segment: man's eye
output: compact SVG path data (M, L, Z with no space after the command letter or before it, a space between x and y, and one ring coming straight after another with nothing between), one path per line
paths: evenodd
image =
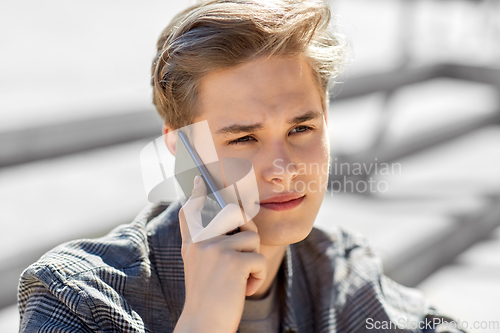
M241 137L237 139L229 141L228 144L231 145L235 145L242 144L253 141L257 140L251 136L246 135L248 136ZM301 133L311 131L315 128L308 126L301 125L303 126L298 126L294 128L289 132L292 133Z
M299 133L308 131L313 130L313 128L308 126L298 126L296 127L289 132L292 133Z
M249 136L245 136L231 141L227 144L231 145L235 145L240 144L254 140L256 140L253 137Z

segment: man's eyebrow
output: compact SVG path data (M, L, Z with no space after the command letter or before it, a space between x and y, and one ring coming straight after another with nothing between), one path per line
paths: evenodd
M216 135L239 134L254 132L263 129L264 127L262 123L257 123L249 125L235 124L221 128L215 133ZM321 113L313 111L309 111L304 114L293 118L287 121L288 124L295 125L320 117Z
M257 124L247 125L235 124L219 129L215 134L219 135L236 134L247 133L252 132L263 129L263 125L260 123L255 123Z
M321 117L321 112L309 111L304 114L300 116L298 116L288 121L288 123L292 125L296 125L301 123Z

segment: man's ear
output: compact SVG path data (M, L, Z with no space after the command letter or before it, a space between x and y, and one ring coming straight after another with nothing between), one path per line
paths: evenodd
M162 128L163 137L166 145L168 149L171 153L174 157L175 156L176 142L176 138L177 136L172 133L173 131L169 125L165 123Z

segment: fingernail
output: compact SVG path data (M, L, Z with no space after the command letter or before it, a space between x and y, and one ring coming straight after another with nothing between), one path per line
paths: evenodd
M194 179L194 187L196 187L200 184L201 180L201 176L197 175L196 175Z

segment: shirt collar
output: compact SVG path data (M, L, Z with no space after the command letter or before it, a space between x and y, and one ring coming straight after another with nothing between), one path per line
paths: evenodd
M284 259L282 264L284 284L284 302L282 303L283 307L283 316L282 320L284 332L297 332L297 321L295 311L292 291L293 289L294 272L293 267L293 259L291 246L287 245L286 247Z

